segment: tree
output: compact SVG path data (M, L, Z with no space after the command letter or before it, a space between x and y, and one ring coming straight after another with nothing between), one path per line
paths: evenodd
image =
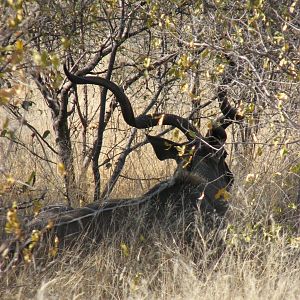
M65 60L71 69L81 76L91 73L113 80L122 85L125 91L140 105L142 97L150 98L147 104L142 104L144 114L152 109L158 111L165 106L185 105L195 123L201 126L211 126L210 121L203 125L203 119L213 119L216 112L216 94L220 85L229 88L231 101L239 105L247 120L242 131L232 135L234 143L237 134L241 135L245 154L255 156L262 152L265 145L275 141L281 149L283 157L287 152L288 144L295 140L288 141L286 137L299 131L298 109L299 79L299 41L295 38L299 24L298 1L285 1L279 4L275 1L168 1L162 6L159 1L108 1L100 2L79 0L70 2L60 1L26 1L9 1L3 9L9 29L5 43L15 49L6 49L6 59L10 57L15 68L5 71L6 77L16 78L21 66L24 74L29 74L41 94L41 98L46 104L51 112L55 143L49 142L47 138L53 131L40 132L26 121L28 127L47 150L37 149L35 156L49 160L53 155L65 182L66 194L69 204L83 197L82 188L87 169L92 165L95 186L94 199L98 201L110 193L121 171L127 155L138 146L131 146L137 132L128 133L128 141L106 186L102 189L99 167L111 166L112 148L101 157L107 128L118 108L113 99L108 109L108 94L105 89L101 90L99 105L92 112L89 108L94 104L86 87L82 92L65 80L61 66ZM23 115L20 105L30 110L31 102L26 100L16 106L6 100L4 104L16 118L22 119ZM222 80L226 66L233 60L239 69L231 77L230 83ZM257 137L266 126L273 132L258 144ZM93 123L97 124L97 133L91 129ZM80 162L79 172L75 171L78 158ZM15 19L9 17L10 11L15 11ZM117 128L124 126L117 121ZM240 149L235 142L235 151ZM2 88L2 94L8 92ZM5 130L3 134L10 138ZM6 60L1 65L8 65Z

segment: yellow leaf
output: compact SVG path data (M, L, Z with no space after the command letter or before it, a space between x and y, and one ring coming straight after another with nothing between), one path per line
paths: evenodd
M123 242L121 242L120 247L124 256L127 257L129 256L129 249L127 245Z
M23 41L21 40L17 40L15 44L15 47L17 51L22 51L24 46L23 43Z
M286 147L284 146L280 151L280 157L282 158L288 154L288 151Z
M9 98L5 97L2 97L0 94L0 105L5 105L9 102ZM0 92L1 94L1 90Z
M44 67L48 65L49 63L48 56L50 55L45 51L44 50L41 54L41 62L43 67L44 65Z
M184 54L179 58L178 63L178 65L185 69L190 67L191 61L190 57L186 54Z
M194 156L190 155L186 157L185 157L183 161L185 163L181 166L184 168L186 168L191 162L193 157Z
M154 47L156 48L160 47L161 43L161 39L157 38L154 38L152 42Z
M180 89L182 93L189 91L188 90L188 83L185 83L181 85Z
M244 238L245 242L248 243L251 241L251 237L249 235L245 235Z
M247 110L246 108L247 112L251 113L254 112L255 108L255 104L254 103L250 103L247 108Z
M285 43L284 44L281 49L283 52L287 52L289 49L289 44Z
M288 98L287 94L283 92L279 92L276 96L279 100L285 100L283 101L288 100Z
M215 195L215 199L217 200L223 198L221 199L228 200L230 197L230 193L225 189L227 188L222 188L220 189L219 189L217 193Z
M299 237L291 238L290 240L290 244L292 248L299 248L300 244L300 235Z
M55 68L58 68L60 63L59 57L55 54L53 54L49 56L50 60L51 60L52 64Z
M179 131L176 127L176 129L174 129L173 134L173 140L175 141L179 141L180 140L179 135Z
M288 25L287 27L287 23L285 23L282 28L283 33L285 30L286 32Z
M15 19L13 18L9 18L7 22L9 27L12 28L16 27L17 25L17 23Z
M15 179L10 175L9 174L6 178L6 180L9 185L13 185L15 183Z
M195 48L194 40L193 42L192 40L189 44L189 47L193 49Z
M279 62L279 66L283 66L287 64L289 62L284 58L282 58Z
M147 58L144 59L144 66L146 69L149 68L151 60L148 56Z
M187 145L183 145L181 146L176 146L176 150L178 151L178 156L181 157L185 154L186 146Z
M67 174L65 168L64 164L60 162L60 163L57 164L57 171L59 175L64 176Z
M249 173L246 177L245 181L248 183L252 183L251 184L255 182L255 180L257 177L258 176L252 173Z
M297 164L291 167L290 171L296 174L300 174L300 163L298 164Z
M23 19L23 10L22 9L18 9L17 12L16 17L16 21L17 19L18 23L22 21Z
M225 69L225 65L224 64L220 64L215 68L215 72L218 76L219 75L223 74Z
M31 243L29 244L28 249L32 251L33 249L37 244L40 239L41 235L41 232L38 230L33 230L31 236Z
M207 47L203 52L202 50L201 57L202 59L206 58L210 53L210 51Z
M257 152L257 156L261 156L263 152L261 147L258 147Z
M22 251L23 256L24 260L26 263L30 263L32 259L32 254L30 249L26 248L25 247Z
M263 62L263 68L265 69L269 69L270 65L270 61L269 58L265 58Z
M13 88L4 88L0 89L0 101L2 104L6 104L15 94L15 89Z
M53 228L54 224L53 220L49 220L47 225L46 228L47 229L49 230Z
M79 201L79 205L80 207L84 207L86 204L85 205L85 200L81 198Z
M36 51L34 51L32 55L33 60L36 65L41 65L42 61L42 59L40 53L39 53Z
M71 44L71 41L68 39L64 37L62 39L61 37L61 42L63 47L65 50L70 48Z
M298 207L296 203L292 202L288 204L288 208L289 208L293 210L297 210Z
M54 243L53 247L50 247L49 252L49 256L55 257L57 255L59 246L59 240L57 236L55 236Z
M210 120L207 124L207 127L210 131L213 127L213 122Z
M298 0L296 0L296 2L295 0L289 8L290 13L294 13L296 4L297 4Z
M16 203L14 203L12 208L9 209L7 213L6 220L5 231L8 233L13 233L19 239L21 239L22 235L22 231L20 222L18 218L17 213Z

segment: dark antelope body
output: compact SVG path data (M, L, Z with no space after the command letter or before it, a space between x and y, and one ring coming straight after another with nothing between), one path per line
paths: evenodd
M93 84L107 88L113 93L121 109L124 119L128 125L141 129L158 125L171 125L182 131L187 138L187 142L178 143L156 136L146 136L159 160L175 159L178 166L173 176L169 179L156 185L141 197L134 199L127 199L120 201L109 201L104 204L92 203L86 207L74 209L66 207L54 206L46 208L40 215L26 225L26 231L30 232L34 229L44 230L51 219L53 226L47 232L53 234L58 237L59 241L73 240L80 233L92 232L100 238L107 234L108 230L116 231L128 221L126 217L130 211L142 211L144 217L143 222L149 224L155 219L165 219L168 214L173 221L183 216L187 227L195 221L195 211L199 216L199 210L203 222L211 223L212 220L221 220L228 208L228 202L224 197L225 193L229 190L233 182L233 176L226 163L226 153L224 146L226 139L226 128L233 122L243 119L229 103L225 87L218 89L218 100L222 115L213 125L206 136L202 136L198 130L187 119L171 114L162 114L142 115L135 118L130 102L121 88L112 82L102 78L90 76L80 77L70 73L64 65L64 70L67 77L73 84Z

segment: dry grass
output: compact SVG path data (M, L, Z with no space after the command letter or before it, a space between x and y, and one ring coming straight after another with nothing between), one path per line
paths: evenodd
M300 269L299 253L286 245L283 238L271 242L263 241L249 242L246 247L230 246L219 257L215 257L210 249L206 249L201 256L196 254L199 244L193 248L185 247L178 242L178 237L172 237L157 231L149 232L149 237L143 241L135 241L128 245L129 249L128 255L120 249L119 238L103 243L96 249L84 255L75 250L66 252L60 259L42 269L29 266L19 273L9 275L10 280L6 282L4 277L2 283L2 299L16 298L25 299L160 299L299 299L300 285L299 273Z
M78 249L65 250L58 258L47 262L25 265L0 275L0 299L167 299L299 299L300 291L300 269L299 208L297 203L299 179L288 171L297 158L297 149L289 149L289 155L281 158L279 151L264 149L262 155L247 158L242 151L239 158L235 152L233 166L236 180L231 199L232 208L226 217L227 229L222 233L226 247L217 248L208 237L204 237L199 229L193 245L185 245L180 230L171 232L164 230L164 226L158 224L141 235L134 216L127 223L123 231L106 239L99 245L78 241ZM137 180L121 179L113 194L117 197L139 195L158 180L138 180L140 178L163 178L172 172L174 165L163 163L153 162L153 153L148 149L131 155L127 162L123 175ZM47 185L49 189L46 203L64 201L59 191L63 188L61 179L54 168L36 161L15 146L14 151L7 159L6 164L18 179L25 181L32 169L37 169L38 173L36 186L40 188ZM3 197L4 204L10 203L17 198L13 190ZM245 181L249 173L253 173L252 180ZM109 176L111 170L107 170L104 178ZM25 198L26 194L21 194L20 198Z
M258 176L254 183L244 183L244 176L238 174L232 197L232 208L227 217L228 226L225 238L226 249L220 251L210 243L207 237L203 237L200 232L196 234L194 245L187 246L182 241L181 232L167 232L158 224L143 235L137 230L133 218L118 235L110 237L97 246L78 241L78 249L67 250L57 259L41 264L31 264L2 275L0 291L3 299L175 299L299 299L300 289L300 244L297 238L297 224L299 224L299 211L288 206L296 196L295 185L289 175L271 176L282 165L278 164L265 177L263 169L256 168ZM141 185L135 181L127 189L121 184L122 194L131 193L134 184ZM151 170L155 173L160 170Z

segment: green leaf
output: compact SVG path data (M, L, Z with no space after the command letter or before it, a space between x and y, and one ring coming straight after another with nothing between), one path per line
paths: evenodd
M47 137L50 133L49 129L48 131L47 129L43 134L42 136L44 139L47 138Z
M207 47L201 54L201 58L204 59L210 54L210 51Z
M43 51L41 55L41 64L44 68L45 67L49 65L49 61L48 57L49 59L49 54L45 51Z
M292 170L290 171L296 174L300 174L300 163L298 163L298 164L292 167L291 168L290 170Z
M288 150L285 145L280 151L280 154L281 158L282 158L288 154Z
M33 170L29 177L27 181L26 180L26 184L31 185L29 186L33 186L35 184L36 178L36 172L34 171Z

